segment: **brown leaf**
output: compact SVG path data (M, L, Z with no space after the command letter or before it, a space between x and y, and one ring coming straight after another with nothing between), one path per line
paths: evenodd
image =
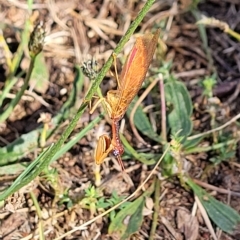
M177 221L178 229L184 234L185 238L186 239L190 240L194 240L197 239L199 230L199 224L196 217L191 215L188 211L189 210L185 209L181 208L183 209L179 209L177 213Z

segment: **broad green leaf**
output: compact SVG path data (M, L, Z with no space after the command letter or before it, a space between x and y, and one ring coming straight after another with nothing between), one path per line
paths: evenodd
M29 165L29 162L25 162L21 163L17 163L5 166L1 166L0 169L0 175L15 175L19 174L24 171L27 165Z
M21 137L20 137L11 143L6 146L7 147L0 148L0 166L3 165L5 165L11 162L13 162L20 158L27 155L30 152L37 147L38 143L38 139L40 131L39 129L26 134L21 135Z
M139 106L136 111L134 117L134 123L137 129L144 135L153 140L157 142L161 142L161 140L159 136L154 131L151 124L148 119L147 115L143 111L142 107L140 106ZM128 108L127 112L127 116L130 117L131 112L138 99L139 98L135 97L132 102Z
M232 234L235 230L240 228L240 216L237 211L234 210L234 209L227 205L217 200L209 194L203 189L197 185L190 179L189 178L186 182L193 190L196 195L197 195L212 221L221 229L226 232Z
M142 213L144 205L145 199L143 196L141 196L133 202L128 204L124 209L119 212L111 223L108 230L109 234L114 234L115 236L118 235L118 239L122 240L127 239L140 228L141 225L143 220L143 216Z
M173 79L165 84L165 92L166 102L169 107L170 111L167 116L168 122L168 124L171 130L171 134L174 135L178 134L179 137L182 136L186 138L191 132L192 130L192 123L190 118L192 114L192 103L188 92L184 84L180 82Z
M130 203L118 213L109 226L108 232L111 234L118 235L118 239L128 239L128 237L139 229L142 223L143 218L142 213L144 205L145 199L145 197L149 197L154 192L155 186L155 180L151 185L142 195L142 196L135 200L134 202Z
M36 58L32 74L31 73L30 85L33 86L36 91L43 94L46 92L49 86L49 75L48 68L47 68L43 54L44 53L40 53Z
M193 140L188 140L186 139L187 140L183 143L183 147L186 151L187 150L194 148L202 141L204 137L200 137L199 138L191 139Z

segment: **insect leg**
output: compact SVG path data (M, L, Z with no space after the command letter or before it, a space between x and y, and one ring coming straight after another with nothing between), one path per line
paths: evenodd
M118 77L117 68L117 62L116 61L117 57L115 53L112 53L112 55L114 63L115 74L116 76L118 86L119 90L121 87L120 82Z

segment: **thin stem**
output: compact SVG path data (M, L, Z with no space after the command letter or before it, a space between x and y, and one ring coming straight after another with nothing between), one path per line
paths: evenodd
M158 222L159 209L160 209L159 205L160 193L160 180L155 178L155 187L154 204L154 210L152 224L150 233L149 240L153 240L155 239L154 237L156 230Z
M34 193L32 192L30 192L30 195L33 201L34 207L35 205L36 210L39 220L39 238L40 240L44 240L45 239L44 235L42 216L42 212L40 208L39 204Z
M232 139L222 143L215 144L211 146L205 147L196 147L185 150L184 153L185 154L187 155L188 154L204 152L206 152L219 149L232 144L236 144L239 140L239 138L234 138L236 139Z
M240 41L240 34L239 34L231 29L229 28L226 32L230 35L235 38L239 41Z
M161 132L161 136L163 140L163 141L167 142L167 138L166 121L167 121L166 118L166 107L165 98L164 83L162 74L159 74L160 81L159 82L160 91L161 101L161 118L162 116L161 125L162 130Z
M28 86L32 72L34 67L35 57L33 58L31 58L31 60L30 64L29 69L25 78L24 83L20 90L17 94L15 98L11 101L6 110L3 111L2 115L0 115L0 122L2 122L6 120L9 116L20 100Z
M238 114L234 117L224 124L214 129L212 129L208 131L198 134L188 137L187 140L192 140L197 138L204 137L207 135L212 133L216 131L219 131L225 128L234 122L236 122L240 117L240 113Z
M1 107L3 100L4 102L5 97L15 83L14 77L18 68L20 62L23 54L23 50L25 46L25 43L28 42L29 36L29 32L30 20L27 20L25 25L24 30L21 35L21 37L22 41L21 41L19 46L15 54L13 60L12 58L11 64L9 69L9 73L5 82L3 91L1 92L5 93L1 95L0 98L0 105Z

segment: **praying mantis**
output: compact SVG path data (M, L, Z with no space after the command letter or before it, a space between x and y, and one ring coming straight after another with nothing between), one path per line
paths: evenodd
M120 165L122 170L124 170L124 166L121 157L124 152L124 148L121 142L119 134L119 122L123 117L129 105L138 92L141 87L147 73L148 69L153 57L157 44L160 30L156 30L155 34L146 34L137 38L135 43L124 65L120 76L117 80L118 86L116 90L109 90L105 98L99 99L95 106L92 110L94 111L99 102L103 101L106 107L107 112L112 122L112 138L105 134L100 136L95 150L94 156L96 164L100 165L111 152L117 159Z

